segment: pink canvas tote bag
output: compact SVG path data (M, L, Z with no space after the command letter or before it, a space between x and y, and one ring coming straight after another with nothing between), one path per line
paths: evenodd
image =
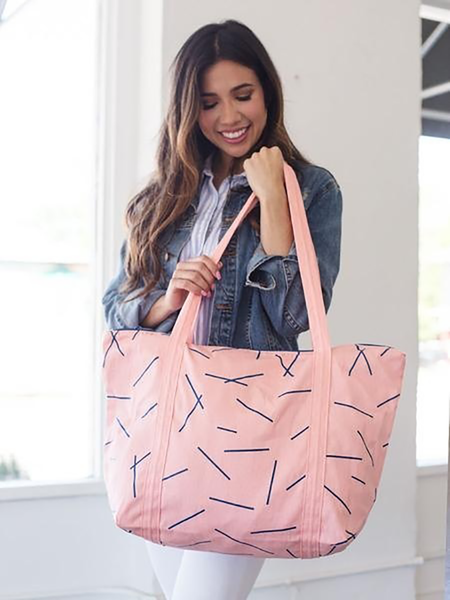
M166 546L269 558L314 558L342 552L360 533L374 504L400 397L406 360L404 352L386 344L354 343L331 348L317 261L299 185L293 168L284 163L285 182L309 320L313 349L294 351L271 351L197 345L192 342L201 297L189 293L170 335L139 329L105 331L103 342L103 376L107 406L103 468L109 504L117 526L130 533ZM252 193L210 258L218 262L234 232L258 200Z

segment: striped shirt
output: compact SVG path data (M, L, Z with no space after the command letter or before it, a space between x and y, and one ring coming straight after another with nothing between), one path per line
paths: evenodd
M248 183L245 171L235 175L229 176L223 180L218 190L213 185L213 173L211 169L212 154L206 159L203 170L203 181L200 192L196 219L191 234L183 248L180 255L180 260L187 260L204 254L211 256L219 241L219 236L222 223L222 214L230 184L232 188L237 184ZM193 343L206 345L209 337L215 289L210 298L202 295L194 334Z

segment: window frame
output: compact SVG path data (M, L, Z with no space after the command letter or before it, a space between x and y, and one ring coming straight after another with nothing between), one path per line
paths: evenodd
M444 23L450 23L450 0L427 0L421 3L419 11L419 18ZM447 456L447 462L428 464L419 464L417 460L417 453L416 456L416 463L417 473L419 477L440 476L448 472L449 461ZM416 396L416 406L418 401Z
M97 132L95 175L95 205L92 212L94 227L92 294L94 309L91 317L93 336L93 367L91 371L92 422L91 439L94 476L86 479L39 482L16 480L0 482L0 502L5 501L79 496L106 495L106 490L103 475L103 441L105 422L105 403L102 376L102 353L101 342L105 329L103 310L101 299L107 283L117 269L118 251L124 234L122 217L126 203L136 185L139 146L140 52L142 18L143 7L140 2L122 3L118 0L97 0L97 53L96 57L98 80L96 106L98 127Z

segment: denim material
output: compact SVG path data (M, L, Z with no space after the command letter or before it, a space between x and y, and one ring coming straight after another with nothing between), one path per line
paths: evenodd
M222 222L223 207L227 200L230 187L233 188L237 185L249 185L245 172L225 177L220 184L218 190L214 184L214 174L211 166L213 153L207 158L203 171L203 184L200 189L195 221L192 228L188 241L181 251L180 260L185 261L203 254L208 256L212 255L218 243ZM203 297L199 309L193 339L193 344L207 344L210 330L212 314L215 300L215 288L209 297Z
M296 250L294 241L286 256L267 255L262 247L259 234L251 227L247 217L233 235L221 259L223 266L221 270L222 279L214 281L216 286L208 345L265 350L298 350L298 334L310 329ZM296 163L293 167L299 181L310 230L317 257L325 308L327 312L331 303L333 287L339 272L343 207L341 189L332 173L319 165L301 165ZM189 236L196 218L199 196L198 192L177 224L172 223L163 233L159 241L162 264L162 274L155 288L145 297L122 303L117 288L125 277L124 264L126 240L122 243L117 273L105 291L102 300L106 322L109 329L137 329L158 298L164 294L180 256L182 248ZM253 191L247 184L243 190L232 190L223 210L219 240L221 239ZM155 327L143 329L169 334L180 311L176 311Z

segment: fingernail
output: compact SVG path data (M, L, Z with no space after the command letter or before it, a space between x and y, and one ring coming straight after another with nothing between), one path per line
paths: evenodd
M221 280L219 279L221 279L221 275L219 271L217 271L216 274L217 279Z
M201 290L201 294L204 296L207 296L207 292L205 290Z

